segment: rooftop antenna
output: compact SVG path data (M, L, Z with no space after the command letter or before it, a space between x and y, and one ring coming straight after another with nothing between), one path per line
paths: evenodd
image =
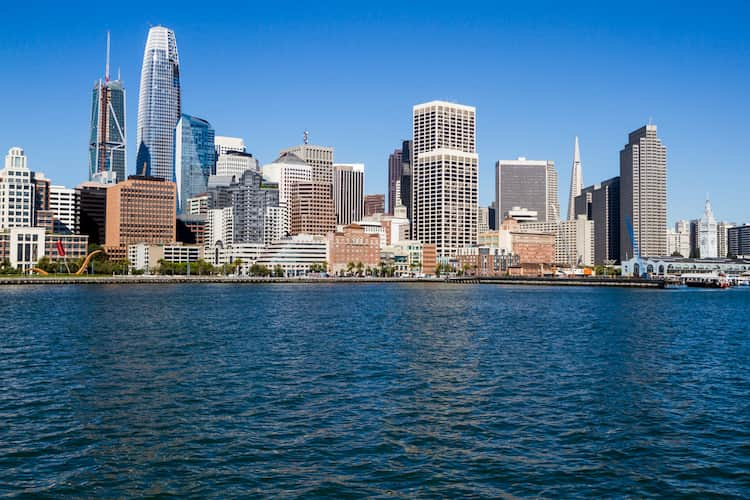
M306 146L308 143L309 137L309 133L306 129L303 134L303 142Z
M105 80L108 84L109 80L110 58L110 32L108 29L107 34L107 40L106 57L105 76Z

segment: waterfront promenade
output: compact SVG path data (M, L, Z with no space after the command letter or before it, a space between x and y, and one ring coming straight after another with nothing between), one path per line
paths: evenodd
M138 275L118 275L114 276L51 276L41 277L33 276L0 278L0 285L80 285L89 284L164 284L187 283L215 283L242 284L277 283L281 284L300 283L330 283L353 284L389 283L466 284L529 285L542 286L578 286L642 288L664 288L663 280L649 280L625 278L597 278L593 277L581 278L523 277L475 277L471 276L442 278L400 278L366 277L290 277L286 278L214 275L208 276Z

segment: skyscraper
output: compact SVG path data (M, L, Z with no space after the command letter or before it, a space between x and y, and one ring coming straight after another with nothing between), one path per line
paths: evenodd
M388 213L392 215L396 204L397 193L396 192L397 186L400 186L401 177L403 172L402 163L402 149L397 149L389 155L388 162Z
M184 113L175 127L175 180L177 187L177 195L178 211L182 213L187 211L187 200L206 191L208 178L212 172L215 162L214 130L208 121Z
M5 229L21 227L32 227L34 222L35 202L35 192L33 176L27 165L27 158L22 147L11 147L5 159L4 167L0 172L0 229Z
M505 219L509 212L515 209L526 209L537 213L538 222L559 222L558 178L556 169L553 161L526 160L523 156L515 160L501 160L496 163L496 201L498 226Z
M656 125L647 124L629 134L629 143L620 151L620 242L621 248L620 257L623 261L635 256L633 240L631 241L629 226L631 226L641 256L663 256L667 253L666 236L667 219L666 178L666 148L658 137Z
M92 93L92 102L90 122L89 161L89 180L107 184L126 180L126 132L125 109L125 89L120 79L110 81L109 68L109 55L110 41L108 32L107 37L107 49L104 81L100 80L95 83Z
M370 194L364 196L363 203L365 216L371 216L375 214L385 214L385 194Z
M254 170L248 170L234 183L229 188L233 212L233 242L238 243L250 243L263 244L265 239L266 219L269 207L279 207L279 195L278 184L265 181L260 173Z
M174 130L181 115L181 104L179 62L177 47L174 32L166 27L157 26L150 29L145 49L140 83L138 117L136 142L137 146L136 173L140 175L150 175L171 181L175 179L174 168Z
M364 178L364 164L335 164L333 167L333 195L336 218L337 225L347 225L360 220L363 214Z
M575 209L575 198L580 195L583 187L582 174L582 169L580 157L579 144L577 135L575 138L574 157L572 168L569 200L567 216L568 214L568 220L575 220L576 216Z
M438 257L454 256L458 248L475 244L477 239L478 183L478 156L476 152L476 111L475 107L440 101L434 101L413 106L412 206L413 226L413 238L428 244L436 244Z
M400 182L400 196L402 205L406 207L406 216L409 221L409 237L411 238L413 225L412 202L412 182L413 140L404 140L402 144L402 153L401 157L402 163L402 170Z
M580 194L575 198L574 210L575 216L584 215L589 220L594 221L594 263L599 264L611 264L620 260L620 181L619 177L615 177L582 189Z

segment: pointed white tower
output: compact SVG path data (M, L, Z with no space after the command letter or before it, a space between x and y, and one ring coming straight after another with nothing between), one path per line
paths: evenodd
M570 190L570 195L568 209L568 220L575 220L575 198L580 195L583 187L582 174L578 137L576 135L575 139L574 158L572 168Z
M704 214L699 222L698 237L698 241L700 254L700 258L714 258L718 257L718 231L717 222L713 214L710 199L707 193L705 205Z

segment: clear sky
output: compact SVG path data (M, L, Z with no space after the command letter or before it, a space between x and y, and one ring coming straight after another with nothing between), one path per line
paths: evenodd
M112 73L120 68L127 92L128 170L134 171L137 106L140 68L149 25L163 24L175 30L180 58L184 112L210 120L219 135L243 136L249 149L263 163L273 162L279 149L300 143L307 128L312 143L335 146L335 161L366 163L366 192L386 192L387 155L411 134L411 106L436 98L477 106L480 204L489 204L494 197L494 161L518 157L555 160L559 172L561 210L566 213L574 135L580 138L585 186L619 174L619 152L631 131L652 120L668 150L668 220L700 217L707 192L718 219L750 223L749 117L750 45L748 38L749 2L495 2L430 2L287 2L8 2L0 16L0 104L0 149L24 146L32 169L43 172L56 183L73 186L86 179L91 87L104 72L106 30L112 30Z

